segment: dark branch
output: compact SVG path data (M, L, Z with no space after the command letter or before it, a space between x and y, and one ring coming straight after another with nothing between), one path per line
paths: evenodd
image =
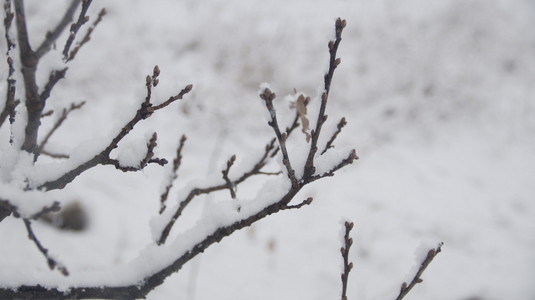
M170 177L168 183L160 197L160 210L159 212L161 215L166 208L165 204L168 198L169 193L174 183L178 176L177 172L181 164L182 156L182 150L187 139L185 135L182 135L177 148L175 157L173 161L173 164Z
M66 267L48 254L48 249L44 248L44 247L35 235L31 226L31 221L28 219L23 219L23 221L27 230L28 234L28 238L33 242L46 259L49 267L52 270L56 268L59 270L62 275L66 276L70 275Z
M327 152L330 148L334 148L333 144L336 138L343 128L347 123L344 117L340 120L340 121L337 126L337 129L328 142L327 142L325 147L321 154L322 155Z
M70 33L68 38L66 42L62 53L64 61L67 62L69 59L69 52L76 35L79 30L90 18L86 15L88 9L91 4L92 0L82 0L82 4L80 13L76 22L71 24L70 29Z
M352 238L348 237L354 225L352 222L348 222L346 221L344 225L345 229L344 240L344 246L340 249L343 260L343 272L341 275L342 287L342 291L341 300L347 300L347 289L349 274L353 267L353 263L349 261L349 252L353 242Z
M236 156L234 155L227 161L227 165L226 169L222 170L222 175L224 180L226 184L226 188L230 191L231 198L234 199L236 198L236 194L235 189L236 187L229 178L228 176L230 169L234 163L236 159Z
M313 202L313 198L311 197L309 197L300 203L296 205L286 205L286 207L282 209L298 209L306 205L309 205Z
M50 156L48 157L59 159L66 159L70 158L70 156L66 154L58 153L53 153L43 149L40 153L42 155Z
M168 163L166 159L153 158L154 154L154 149L157 145L157 134L153 133L152 137L147 144L147 151L144 157L142 158L137 166L124 166L117 160L108 158L101 162L101 164L106 165L111 165L115 166L115 168L124 172L138 171L146 167L150 163L154 163L162 166Z
M38 187L41 189L50 190L63 188L83 172L100 164L110 164L115 166L119 166L118 161L116 165L110 157L110 154L118 145L121 140L141 121L150 117L155 111L160 109L175 101L180 99L192 89L192 85L188 85L179 93L175 96L171 97L173 100L164 106L153 107L151 101L152 94L150 89L158 84L157 77L159 73L159 69L156 65L152 76L147 76L146 84L147 88L147 95L144 102L140 106L136 113L132 118L119 132L112 140L105 149L90 159L71 170L66 172L58 178L47 182ZM164 160L156 160L148 162L151 163L165 164Z
M40 101L40 97L36 80L36 73L37 65L39 60L30 45L23 0L14 0L16 17L17 33L19 49L19 53L21 62L21 70L25 91L25 106L28 113L24 140L21 149L29 153L34 154L37 158L37 139L39 126L41 125L40 118L44 105Z
M356 151L353 149L347 157L341 161L335 166L330 170L324 173L319 175L315 175L309 178L306 182L312 182L321 178L334 176L335 172L344 167L352 163L359 158L356 154Z
M46 84L41 94L40 95L39 99L42 104L43 108L46 104L46 100L50 97L50 94L55 85L62 79L64 78L68 68L66 67L60 70L55 70L50 73L48 82Z
M36 55L38 59L40 58L50 50L61 34L70 23L72 22L74 14L81 2L81 0L72 0L69 6L60 21L52 31L48 31L44 40L41 44L36 51Z
M84 45L90 41L91 37L91 35L95 29L97 25L101 22L103 18L106 14L107 13L105 8L102 8L99 13L96 20L93 23L88 29L86 33L80 42L78 42L74 49L70 52L67 62L73 60L78 52Z
M195 188L191 189L187 196L179 204L179 206L165 227L160 236L157 243L160 245L165 243L169 235L172 228L185 209L191 202L197 196L223 190L228 188L228 183L226 182L222 184L205 188ZM250 177L257 175L262 175L266 174L261 170L266 164L271 155L277 148L275 148L275 138L271 142L266 145L264 153L252 167L241 175L237 180L231 182L231 186L236 187Z
M83 101L77 104L73 103L72 103L70 107L67 109L64 108L61 115L55 123L51 129L46 135L39 147L38 150L40 154L44 154L44 148L48 142L50 138L63 123L67 118L71 112L75 110L80 109L84 106L86 102L84 101ZM45 114L41 115L45 117ZM51 154L47 152L46 154ZM65 157L60 157L63 158Z
M61 208L60 203L56 201L51 204L53 205L43 207L40 211L34 214L29 218L35 220L39 219L45 215L52 212L56 212L60 210Z
M322 127L324 123L327 119L327 115L325 113L332 80L336 68L340 63L340 59L335 57L342 38L341 34L346 25L346 21L338 18L335 24L335 40L329 42L328 46L330 55L328 72L324 75L324 91L321 96L321 103L319 113L317 118L316 127L312 132L311 144L308 156L305 165L304 174L303 179L306 181L315 174L314 157L318 149L317 145Z
M183 253L175 260L167 266L138 282L128 286L110 287L78 287L60 291L54 288L46 289L40 286L24 286L20 287L15 291L11 289L0 288L0 298L25 298L40 299L44 298L57 299L97 299L101 298L128 299L145 298L147 294L155 288L163 283L167 277L174 273L179 271L185 264L198 255L204 252L207 248L239 230L249 226L264 218L287 208L287 205L299 190L292 189L277 202L268 206L249 217L226 226L219 227L201 241Z
M16 86L16 81L14 75L15 70L11 53L15 46L14 42L10 34L11 27L14 16L14 14L11 9L11 2L7 1L4 3L5 19L4 17L5 38L7 47L6 52L6 59L8 70L8 75L6 79L7 83L6 95L6 99L5 104L3 109L0 113L0 128L9 115L11 125L14 121L15 113L15 109L19 102L18 100L15 100Z
M423 280L420 278L425 270L433 260L437 254L441 252L443 244L442 242L434 249L430 249L427 254L426 258L424 260L421 264L417 272L409 284L405 282L402 284L399 295L397 296L396 300L400 300L404 298L411 290L417 283L421 283Z
M265 88L263 92L260 94L260 98L263 99L270 114L270 120L267 124L272 127L279 142L279 149L281 150L283 157L283 164L287 171L287 175L291 182L293 187L298 187L298 181L295 175L295 170L292 168L288 152L286 146L286 141L287 137L288 137L286 133L282 134L279 127L277 119L276 112L274 107L273 102L276 96L269 88Z

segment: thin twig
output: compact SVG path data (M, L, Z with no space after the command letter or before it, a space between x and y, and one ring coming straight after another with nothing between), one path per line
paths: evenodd
M396 300L400 300L404 298L411 290L415 285L422 282L421 276L425 270L441 250L443 244L441 241L437 247L428 251L426 257L422 263L421 263L419 268L417 272L409 284L405 282L401 285L400 292L396 299Z
M49 98L52 90L59 81L64 78L68 68L66 67L60 70L54 70L50 73L48 82L44 86L43 90L39 96L39 101L43 104L41 104L44 108L47 99Z
M72 103L68 109L64 108L61 115L50 130L45 136L45 137L39 146L38 151L42 154L44 149L50 138L57 130L63 123L67 118L71 112L75 110L80 109L84 106L86 102L84 101L83 101L77 104L73 103ZM41 115L45 117L46 114Z
M56 201L54 201L50 206L46 206L44 207L38 212L34 214L29 218L35 220L42 218L40 217L42 217L46 214L59 211L61 208L60 203Z
M330 55L328 72L324 75L324 90L321 96L321 102L315 128L312 132L311 144L305 165L303 178L306 182L315 174L314 157L318 149L317 145L322 127L327 119L327 115L325 113L332 80L334 73L334 71L341 61L339 58L336 58L338 47L342 39L342 31L346 25L346 21L338 18L335 24L335 40L329 42L328 46Z
M66 172L56 179L46 182L39 186L40 189L48 190L61 189L71 182L79 175L87 170L92 168L100 164L110 164L124 171L117 162L110 158L110 154L118 145L121 140L141 121L150 117L155 111L163 108L171 103L181 99L192 90L192 84L188 85L184 88L176 95L170 98L173 100L163 106L158 106L154 107L151 102L152 98L152 87L155 87L158 83L159 68L155 66L152 76L147 76L146 82L147 90L147 94L144 102L141 103L140 107L130 121L128 121L114 138L110 142L106 148L87 161ZM165 164L166 160L152 160L147 163L152 163ZM128 169L128 171L136 171L133 169Z
M69 6L65 12L63 16L59 22L53 30L47 32L44 40L41 44L36 51L36 55L38 59L45 55L52 47L62 33L72 21L77 8L80 4L82 0L72 0Z
M295 175L295 171L292 167L288 152L286 146L287 133L281 133L278 123L276 113L273 102L276 96L269 88L265 88L263 92L260 94L260 98L263 99L270 114L270 121L267 123L272 127L279 142L279 147L282 153L283 157L282 161L287 171L287 175L290 180L293 187L298 187L298 181Z
M294 205L287 205L282 209L299 209L304 206L306 205L310 205L313 201L313 199L312 197L308 197L308 198L301 202L301 203Z
M177 209L162 231L158 240L157 244L160 245L165 243L173 226L186 208L191 202L197 196L223 190L228 188L228 183L226 182L223 184L202 188L198 188L198 187L191 189L187 196L180 202ZM257 175L264 175L262 169L266 164L272 153L277 149L274 144L276 139L272 139L264 148L264 153L252 167L241 175L238 179L231 182L231 186L236 187L250 177Z
M62 53L64 61L67 62L69 59L69 52L76 35L79 30L90 18L86 15L88 9L91 4L92 0L82 0L81 10L76 22L71 24L69 36L66 42Z
M228 176L230 169L233 165L236 159L236 155L232 155L230 159L227 161L227 165L226 169L222 170L222 175L224 180L226 184L226 188L230 191L231 198L234 199L236 198L236 194L235 189L236 187L229 178Z
M15 69L14 66L14 62L11 54L13 49L15 48L15 44L10 34L11 27L14 16L11 7L11 1L7 1L4 3L5 19L4 17L5 38L7 47L6 52L6 59L8 70L8 75L6 79L7 84L6 95L6 99L5 104L3 109L0 113L0 128L7 118L9 116L10 123L13 124L15 115L15 108L21 101L15 100L16 86L16 80L14 76ZM10 143L12 143L12 139L11 137Z
M335 166L330 170L322 174L316 175L313 176L309 178L307 182L312 182L325 177L329 177L334 176L335 172L344 167L348 165L353 163L354 161L358 159L358 157L355 150L353 149L346 158L342 160Z
M49 267L52 270L56 268L57 268L60 273L65 276L66 276L70 275L66 267L61 263L55 259L51 257L48 253L48 249L45 248L38 239L34 233L32 228L31 225L31 221L28 219L23 219L23 221L27 230L28 234L28 238L33 242L46 259Z
M172 165L171 175L169 178L168 183L160 197L160 209L159 213L162 214L166 208L166 202L168 198L169 193L175 181L179 177L177 172L181 164L182 158L182 150L187 139L186 135L182 135L177 148L175 157L173 161L173 167Z
M347 290L349 274L353 267L353 263L349 261L349 252L353 242L353 239L349 237L349 235L355 223L345 221L344 225L345 229L344 240L344 246L340 249L343 260L343 273L341 274L342 288L341 300L347 300Z
M68 58L67 61L69 61L73 60L78 52L84 45L90 41L91 37L91 35L95 29L98 24L100 23L107 12L105 8L102 8L99 13L96 20L93 23L88 29L86 33L80 42L77 43L75 47L70 53Z
M323 151L322 151L320 155L322 155L327 152L330 148L334 148L333 144L336 138L343 128L347 123L345 119L345 117L343 117L340 121L337 126L337 130L335 132L331 137L329 141L327 142L325 147Z
M157 164L163 166L169 162L165 159L153 158L154 154L153 150L157 145L157 134L153 133L152 137L147 144L147 150L145 156L142 158L137 166L122 166L119 160L109 158L105 159L100 163L103 165L113 165L117 169L126 172L138 171L146 167L149 163Z
M52 158L61 159L69 159L70 157L69 155L60 153L54 153L46 150L46 149L42 149L40 153L41 155L45 155Z

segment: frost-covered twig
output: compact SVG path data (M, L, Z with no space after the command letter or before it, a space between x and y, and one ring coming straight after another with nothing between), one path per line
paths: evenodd
M282 152L284 167L288 173L289 179L283 178L274 186L266 186L263 193L254 201L245 204L240 211L217 216L215 220L207 220L198 233L191 232L193 238L189 243L177 236L176 242L152 250L174 255L166 258L169 262L155 270L148 271L131 282L113 286L97 285L55 288L50 286L42 287L37 283L33 286L22 286L15 288L0 288L0 298L51 298L55 299L88 298L111 298L122 299L145 298L148 293L163 282L169 276L178 271L188 262L211 246L237 231L249 226L266 217L284 210L300 208L311 203L311 197L296 205L289 204L306 185L317 179L332 175L341 168L353 162L356 157L353 150L346 159L332 162L333 167L325 173L313 178L314 172L298 179L290 163L288 151L285 147L286 139L293 130L298 127L298 119L283 133L277 122L273 101L275 94L265 88L261 96L266 102L266 106L271 115L270 124L275 131L276 139L272 139L264 148L264 153L244 171L230 179L229 170L234 163L234 159L227 161L227 169L223 171L223 182L212 186L192 188L178 204L178 208L164 217L170 217L162 231L157 242L160 245L165 243L173 226L193 198L199 195L232 188L243 182L251 176L267 174L272 175L278 172L267 172L263 170L271 158ZM152 104L152 89L158 85L159 68L155 67L152 74L146 77L147 94L136 113L124 126L107 145L107 147L93 157L53 180L46 182L38 187L43 193L49 190L62 188L83 172L97 165L109 162L111 153L138 122L149 117L157 110L162 109L181 98L191 90L192 86L188 85L179 93L158 105ZM153 161L151 153L157 141L154 135L154 140L149 142L147 154L142 161L148 163ZM321 112L317 122L323 124L326 118L324 113L327 93L323 93ZM143 262L154 254L149 251L137 259ZM34 241L42 253L48 258L46 249L35 239ZM336 28L338 33L340 25L346 23L338 19ZM311 135L319 139L319 130ZM312 155L310 159L313 166L316 156ZM42 114L43 108L39 108L37 116ZM27 227L31 233L31 225L28 220ZM317 140L314 145L317 149Z
M137 166L123 166L119 160L109 158L105 159L100 163L103 165L113 165L115 168L124 172L129 172L138 171L142 169L148 165L146 164L153 163L158 164L162 166L167 164L167 159L153 158L154 154L153 150L157 145L157 134L153 133L152 137L147 144L147 150L145 156L142 158Z
M166 202L168 198L171 189L174 183L178 176L177 172L181 164L182 158L182 150L187 139L186 135L182 135L177 148L175 157L173 161L173 164L170 177L169 178L168 183L165 187L163 192L160 197L160 208L159 212L161 215L166 208Z
M98 24L100 23L107 12L105 8L102 8L99 12L97 18L88 29L81 41L76 44L75 48L71 51L69 55L68 60L69 61L73 60L78 52L84 45L90 41L91 37L91 35L95 29Z
M354 223L346 221L344 224L345 229L344 240L344 246L340 249L343 260L343 273L341 274L342 288L341 300L347 300L347 289L349 274L353 267L353 263L349 261L349 252L353 242L353 239L349 237L349 235L354 225Z
M73 103L72 103L68 109L64 108L61 115L49 131L45 136L38 149L39 153L43 153L44 149L50 138L63 123L67 118L71 112L75 110L80 109L84 106L86 102L84 101L83 101L77 104ZM41 115L44 116L45 114ZM61 157L64 158L66 157Z
M437 254L441 252L441 251L443 245L442 241L436 248L428 250L427 254L424 260L420 265L418 270L413 278L409 284L403 282L401 286L399 295L396 298L396 300L400 300L404 298L411 290L417 283L421 283L424 280L420 278L425 270L433 260Z
M192 90L192 85L188 85L184 88L176 95L171 97L162 105L153 106L151 102L152 98L152 87L156 86L158 82L159 69L156 65L152 76L147 76L146 82L147 90L147 94L144 102L141 103L140 107L130 121L126 123L116 136L110 141L106 148L87 161L82 163L61 175L60 177L46 182L39 186L40 189L49 190L60 189L68 184L83 172L100 164L111 164L117 166L110 157L110 153L116 148L121 140L141 121L148 118L157 110L159 110L176 101L181 99ZM154 163L163 164L164 160L149 160L148 163Z
M299 184L297 179L295 175L295 171L292 167L288 152L286 146L287 133L281 133L278 123L277 119L277 115L273 104L276 94L272 92L269 88L265 88L261 94L260 93L260 98L264 100L266 107L270 114L270 120L268 123L273 129L279 143L279 149L281 150L283 158L282 161L286 169L288 178L291 180L292 186L296 188Z
M355 150L353 149L352 149L346 158L342 160L332 168L328 171L321 174L315 175L309 178L307 182L312 182L321 178L334 176L335 172L344 167L348 165L353 163L353 161L358 159L358 157Z
M57 268L60 273L65 276L66 276L70 275L66 267L48 254L48 249L45 248L38 239L34 233L32 228L31 225L31 221L28 219L23 219L23 221L27 230L28 234L28 238L35 244L38 249L45 257L48 265L51 270Z
M207 187L198 187L192 188L184 199L180 201L178 207L162 231L158 239L157 244L161 245L165 243L173 226L186 208L191 202L197 196L223 190L228 188L228 183L224 181L224 183ZM273 175L273 173L267 173L262 171L263 167L267 164L268 160L271 156L278 148L275 147L275 139L272 140L265 146L263 155L259 158L255 164L246 171L237 179L231 182L231 186L236 187L247 179L255 175Z
M330 56L329 61L329 68L324 77L324 90L321 96L321 102L319 112L316 123L316 126L311 135L312 137L309 151L305 166L303 178L306 181L310 179L315 173L314 158L318 149L317 145L322 127L327 119L327 115L325 113L328 98L335 69L341 62L340 58L336 58L337 51L342 38L342 32L346 25L346 21L338 18L335 24L335 40L328 43L329 52Z

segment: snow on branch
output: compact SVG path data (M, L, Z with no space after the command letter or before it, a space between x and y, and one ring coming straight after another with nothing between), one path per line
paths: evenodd
M405 282L402 283L399 293L395 300L402 300L412 289L416 284L423 282L423 278L422 280L421 277L423 273L433 260L436 256L436 255L440 253L442 249L443 244L442 242L435 248L428 250L426 255L424 259L420 264L418 269L416 273L412 279L408 284Z
M156 111L164 108L174 102L181 99L192 90L192 85L188 85L182 89L179 93L171 97L160 105L153 106L152 102L152 88L156 87L159 81L158 77L160 73L159 66L154 66L153 74L146 77L146 85L147 93L145 99L141 104L135 114L119 131L107 144L104 149L97 152L88 159L63 172L58 178L46 181L39 184L38 188L48 190L61 189L74 180L78 176L87 170L99 165L110 164L123 171L135 171L130 168L122 168L118 162L110 157L110 153L117 148L120 141L129 134L138 123L150 117ZM156 138L154 135L154 141L147 146L147 156L141 161L140 168L134 169L138 170L143 167L148 163L156 163L162 165L168 161L161 159L152 159L152 150L156 144Z
M340 61L336 54L346 20L337 19L335 26L335 40L329 43L329 68L324 77L324 90L320 92L321 101L317 117L308 117L306 107L310 101L303 97L296 108L295 120L287 127L280 127L274 103L276 95L267 86L259 93L269 115L268 125L272 128L275 135L256 156L254 160L243 163L238 162L233 154L214 181L205 180L201 183L191 185L176 196L174 207L164 210L181 162L185 136L180 140L170 177L161 198L160 214L155 217L152 227L155 243L151 245L129 264L116 269L92 273L93 277L71 276L65 280L32 283L28 285L0 287L0 298L111 298L124 299L143 298L169 276L178 271L189 261L226 237L271 215L286 210L298 209L312 203L311 197L297 204L291 204L293 200L304 187L322 178L331 176L357 159L355 150L343 151L331 151L326 155L316 155L321 131L327 119L325 112L334 72ZM34 79L39 59L46 53L74 14L74 4L81 4L81 10L77 21L71 25L70 34L63 50L64 63L74 57L79 48L87 42L92 31L106 12L101 13L82 41L70 52L77 33L88 20L87 12L92 0L73 1L56 28L50 33L37 51L33 51L29 42L23 0L14 0L21 62L25 66L22 74L27 98L25 102L28 115L24 139L20 152L25 155L28 168L22 171L19 187L10 194L0 189L0 218L8 212L23 219L29 237L46 259L51 268L56 268L64 275L68 274L67 268L51 255L35 235L30 220L56 208L55 202L35 205L35 195L47 195L48 191L61 189L87 170L99 165L111 165L122 171L137 171L152 163L163 165L167 160L154 157L154 150L157 144L157 134L153 133L128 161L110 156L137 124L182 98L192 90L192 85L188 85L178 92L159 104L154 104L153 93L159 82L160 69L157 65L145 79L146 95L134 115L120 128L100 143L95 143L76 159L74 153L60 165L65 168L49 172L41 172L44 167L35 163L48 140L72 110L65 110L39 147L37 140L41 117L45 114L46 101L58 81L64 77L67 68L52 71L41 93ZM195 227L173 237L170 232L187 207L198 196L226 190L230 191L230 198L209 206ZM275 175L274 179L267 181L254 198L249 200L239 199L236 187L255 175ZM315 126L303 147L304 151L291 151L294 147L287 147L288 138L300 124L304 133L308 134L308 120L316 121ZM281 157L280 171L273 172L265 170L272 159ZM339 124L339 130L333 134L326 147L330 147L343 126ZM32 206L25 209L22 204ZM283 173L287 176L275 176Z

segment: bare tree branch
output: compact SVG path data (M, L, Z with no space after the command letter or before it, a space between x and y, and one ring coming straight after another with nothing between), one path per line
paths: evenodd
M53 153L46 150L41 150L40 154L43 155L50 156L48 157L59 159L66 159L70 158L70 156L66 154L60 153Z
M71 112L75 110L80 109L84 106L86 102L84 101L83 101L77 104L73 103L72 103L70 107L68 109L64 108L61 115L55 123L51 129L45 136L38 149L39 153L43 153L44 149L50 138L63 123L67 118ZM41 115L45 117L45 114Z
M70 275L66 267L48 254L48 249L45 248L38 239L34 233L32 228L31 225L31 221L28 219L23 219L23 221L27 230L28 234L28 238L33 242L46 259L49 267L52 270L56 268L57 268L60 273L65 276L66 276Z
M48 31L43 42L41 44L36 51L36 55L38 59L45 55L52 47L62 33L68 25L72 22L74 14L81 2L81 0L72 0L69 6L60 21L52 31Z
M349 237L349 235L355 223L345 221L344 225L345 229L344 240L344 246L340 249L343 260L343 273L341 274L342 288L341 300L347 300L347 290L349 274L353 267L353 263L349 261L349 252L353 242L353 239Z
M315 180L334 175L335 172L353 162L357 158L354 150L330 170L322 174L315 174L314 162L320 131L326 119L325 108L333 72L340 59L332 61L341 38L341 32L346 22L338 19L336 23L337 40L330 46L331 62L329 71L325 76L325 88L315 130L311 132L312 139L310 151L308 155L303 177L298 179L291 165L286 145L286 141L291 132L298 127L300 117L298 112L295 121L281 133L273 103L275 96L269 89L265 89L260 96L264 100L271 117L269 124L274 130L276 138L266 145L263 153L256 162L234 180L229 176L229 172L235 161L234 155L228 162L226 169L222 171L223 179L221 184L202 188L193 188L181 202L162 232L157 242L160 245L165 243L173 226L188 205L198 195L229 189L232 197L236 197L234 188L253 175L271 175L279 173L263 171L269 160L280 151L291 185L282 195L262 207L252 207L253 211L237 220L229 221L212 230L210 234L200 237L201 241L176 255L172 262L137 282L122 286L74 287L69 289L45 288L37 284L33 286L21 286L16 289L0 288L0 298L64 299L81 298L108 298L123 299L144 298L153 289L163 283L166 278L179 270L188 262L211 246L237 231L282 210L298 209L313 202L311 197L296 205L289 204L305 186ZM110 164L115 165L118 161L111 159L110 154L124 137L142 120L149 118L155 111L166 107L191 91L192 86L188 85L176 95L157 105L152 104L152 89L158 85L160 71L157 65L146 79L146 97L134 115L101 152L56 179L46 182L37 188L45 191L62 188L88 169L100 164ZM68 272L66 268L53 259L35 236L29 219L23 219L30 238L47 260L51 268L57 268L66 275ZM33 116L40 120L44 107L44 101L38 101L40 97L36 92L31 98L26 87L27 107L36 110ZM35 125L27 127L24 150L35 154L36 141L32 140L40 124L38 120ZM156 133L147 145L147 152L140 162L140 167L150 163L164 162L154 158L153 150L156 145ZM86 21L84 6L88 6L91 0L84 0L82 4L82 10L75 29L71 28L71 41L67 43L64 52L65 57L77 31ZM38 61L28 42L27 46L35 61L34 65L28 64L31 68L23 69L23 74L26 84L26 75L31 81ZM23 0L15 0L18 5L17 20L22 19L25 30ZM179 166L183 143L182 141L176 154ZM19 43L28 34L19 30ZM50 91L57 81L49 79ZM0 203L0 207L6 211L13 210ZM28 86L36 86L34 77ZM176 175L177 166L173 171Z
M76 22L71 24L70 29L70 34L66 42L62 53L64 61L67 62L69 59L69 52L76 35L79 30L89 19L89 18L86 14L93 0L82 0L81 10Z
M234 163L236 159L236 155L234 155L227 161L227 165L226 169L222 170L222 175L224 180L226 184L226 187L229 191L232 199L235 199L236 197L235 187L236 187L229 178L228 176L230 169Z
M15 109L19 102L18 100L15 100L16 86L16 81L14 77L15 69L13 63L13 59L11 55L12 50L15 48L15 44L10 34L11 27L14 16L11 7L11 2L7 0L4 4L5 18L4 17L5 38L7 47L6 52L6 59L8 70L8 75L6 79L7 83L6 96L5 104L3 109L0 113L0 128L9 115L11 125L14 121Z
M185 199L180 202L176 211L166 225L159 238L157 243L161 245L165 243L169 235L172 228L185 209L191 202L197 196L223 190L228 188L228 184L226 181L225 183L218 185L202 188L198 187L191 189ZM244 172L237 180L231 182L231 186L236 187L247 179L255 175L263 175L262 169L266 164L269 157L277 149L274 144L275 140L273 139L265 148L264 153L258 160L249 170Z
M161 215L166 208L165 204L168 198L169 193L174 183L178 176L177 172L181 164L182 156L182 150L187 139L185 135L182 135L181 140L180 138L179 144L176 151L176 155L174 159L170 177L168 183L160 197L160 208L159 212Z
M427 252L427 256L421 264L417 272L409 284L404 281L401 287L399 295L396 298L396 300L400 300L404 298L411 290L417 283L421 283L424 280L421 277L423 273L439 252L440 254L443 243L441 242L435 249L431 249Z
M339 134L343 128L347 123L345 119L345 117L343 117L340 121L337 126L337 129L328 142L327 142L325 147L321 154L322 155L327 152L330 148L334 148L333 144L334 142L334 141Z
M284 208L282 209L299 209L304 206L306 205L310 205L313 201L313 198L311 197L309 197L300 203L296 205L289 205L289 204Z
M260 98L264 100L267 108L270 114L270 120L268 123L273 129L277 138L283 157L283 164L287 171L287 175L291 182L293 187L297 187L299 184L295 175L295 170L292 168L288 152L286 146L286 140L288 136L286 133L281 133L277 120L276 113L273 103L273 101L277 95L267 88L265 88L263 92L260 94Z
M152 137L147 144L147 151L145 155L141 160L137 166L122 166L119 160L109 158L102 161L101 164L104 165L111 165L115 166L115 168L124 172L138 171L146 167L149 163L153 163L158 164L162 166L168 163L166 159L153 158L154 154L153 150L157 145L157 134L153 133Z
M38 61L36 54L32 49L29 41L29 37L27 29L25 12L23 0L14 0L14 4L16 16L16 20L18 41L21 64L21 69L25 90L25 104L28 114L24 140L21 149L27 152L32 153L37 157L37 137L40 124L40 116L44 108L44 103L40 103L40 96L38 92L38 87L36 81L36 72Z
M68 61L69 61L73 60L78 52L84 45L90 41L92 32L95 30L96 26L100 23L107 12L105 8L102 8L99 13L96 20L93 23L88 29L86 33L80 42L78 42L74 49L71 51L67 60Z
M202 253L209 247L215 243L219 242L236 231L247 227L264 218L287 208L287 205L299 190L292 189L277 202L268 206L249 217L226 226L219 227L201 241L183 253L175 260L167 266L138 282L127 286L109 287L77 287L66 290L59 290L54 288L46 289L39 286L21 286L15 291L11 289L0 288L0 298L8 298L12 297L38 299L48 298L59 299L97 299L102 298L125 299L145 298L148 293L158 286L162 284L167 277L178 271L188 262L196 256Z
M305 167L303 179L308 180L315 174L314 157L318 150L317 146L322 126L327 119L327 115L325 115L325 111L330 90L332 80L336 67L340 64L341 60L336 57L338 47L342 39L342 32L346 25L346 21L338 18L335 25L335 40L329 42L328 46L330 55L328 72L324 75L324 91L321 97L321 103L315 130L312 131L312 135L310 148Z
M107 147L90 159L69 171L65 172L63 175L56 179L44 183L38 188L47 190L60 189L67 185L79 175L89 169L101 164L111 164L117 167L110 158L110 153L117 147L119 143L135 126L139 122L150 117L155 111L163 108L175 101L180 99L192 90L192 85L188 85L176 95L169 98L173 101L167 100L165 105L152 106L151 100L152 96L152 87L156 86L158 82L159 69L156 65L152 76L147 76L146 84L147 88L147 95L144 102L141 103L140 107L132 118L119 132L110 142ZM160 160L161 161L156 162L160 164L164 162Z

